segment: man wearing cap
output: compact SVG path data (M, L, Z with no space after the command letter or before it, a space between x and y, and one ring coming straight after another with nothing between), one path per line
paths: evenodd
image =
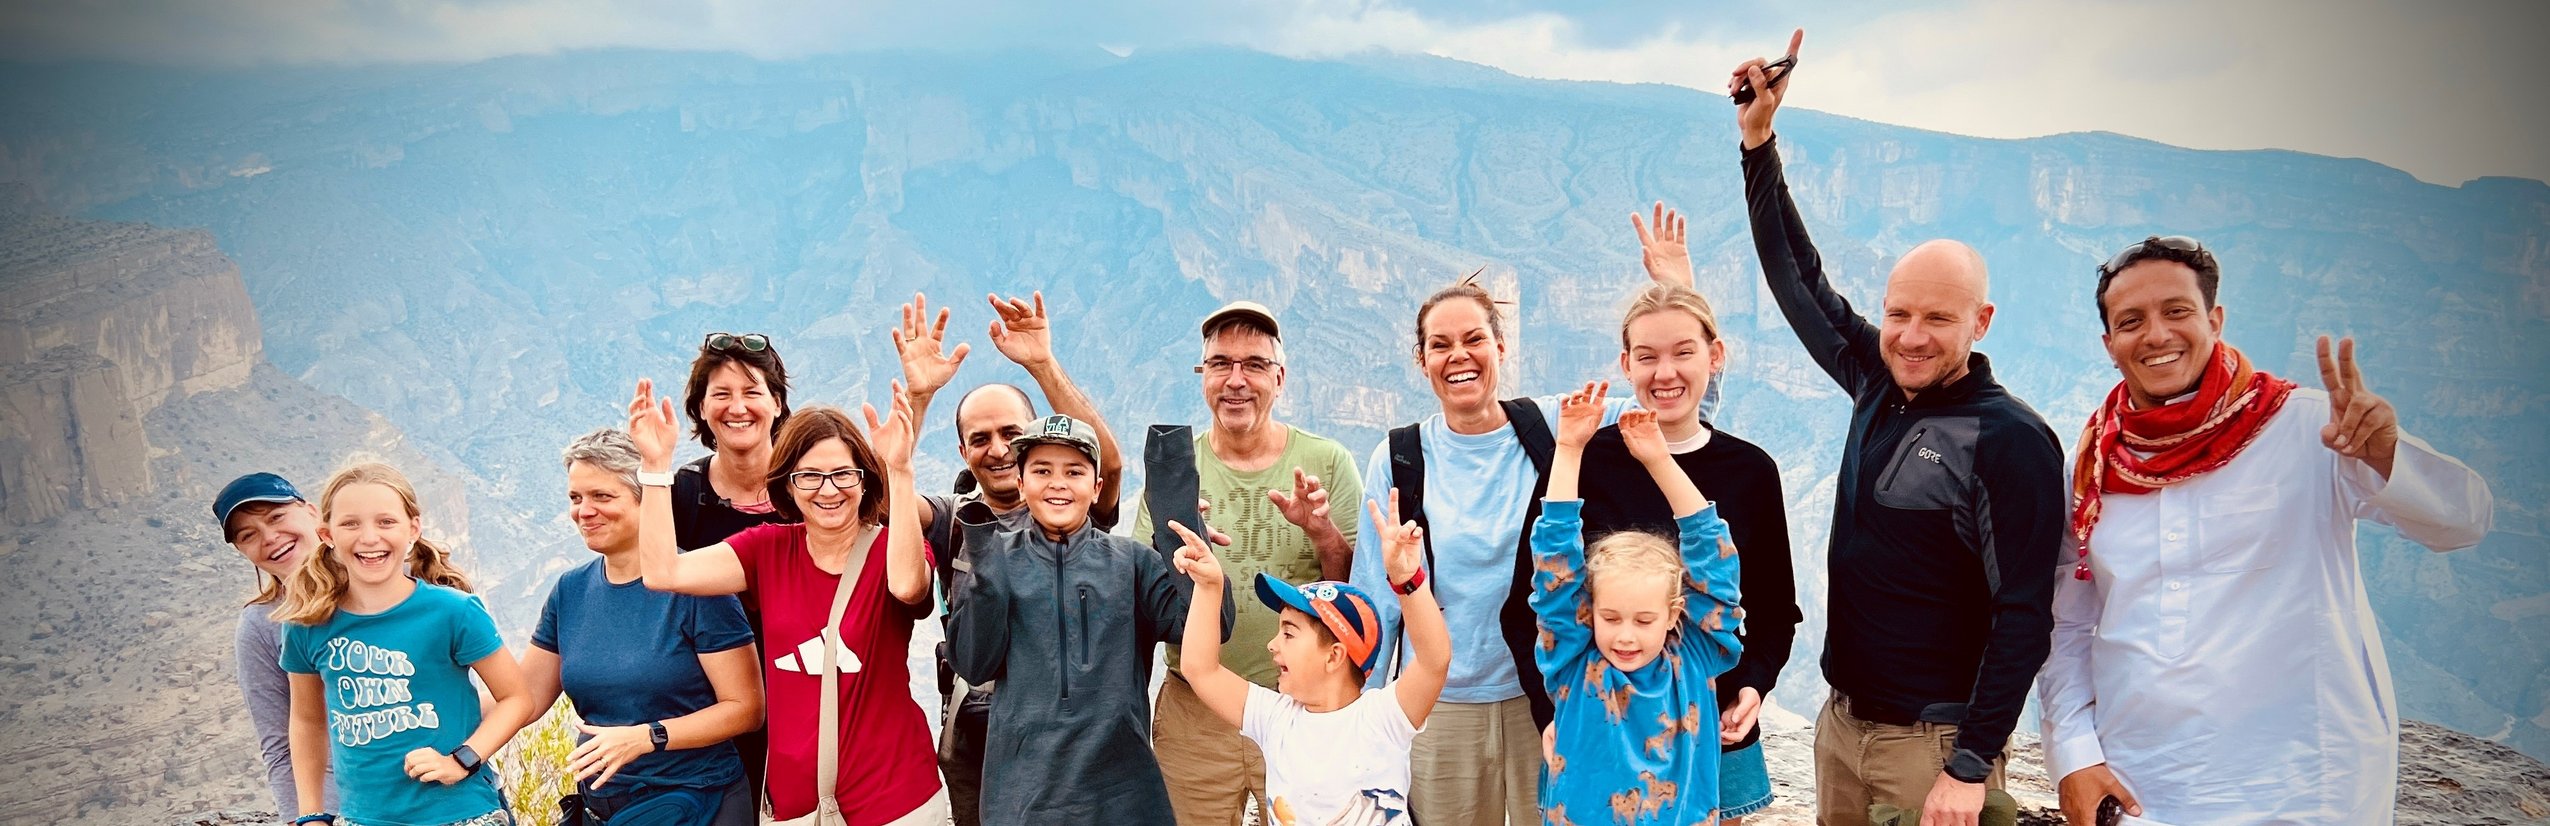
M971 683L1003 682L990 711L979 816L987 824L1062 823L1172 824L1165 784L1148 748L1151 647L1182 635L1192 586L1152 547L1096 529L1088 513L1103 481L1096 471L1100 450L1094 428L1067 416L1049 416L1011 444L1017 450L1029 524L1012 528L980 502L963 506L958 514L965 536L952 567L950 657L957 672Z
M287 480L275 474L262 472L243 475L222 488L211 508L224 537L255 569L260 591L241 611L234 636L236 677L260 746L266 779L280 813L297 813L299 801L293 778L288 729L290 714L290 681L280 665L280 626L271 616L283 594L286 580L302 560L320 552L318 513ZM331 769L324 788L328 810L335 810L337 795Z
M963 535L957 528L957 510L978 501L1014 528L1027 525L1027 511L1018 474L1018 453L1011 442L1039 423L1035 403L1025 391L1006 383L988 383L965 392L954 406L958 456L972 485L956 494L923 494L922 517L944 595L953 595L951 565ZM990 303L998 318L988 329L996 349L1027 372L1057 413L1089 424L1098 439L1097 472L1105 480L1091 509L1091 519L1102 532L1117 525L1121 459L1117 443L1093 404L1071 380L1053 353L1051 322L1039 293L1027 300L991 298ZM995 685L958 685L942 644L938 653L940 689L948 704L942 716L940 758L956 826L973 826L977 821L987 720ZM925 418L932 400L952 379L971 347L959 342L951 352L944 343L951 312L942 306L933 319L924 295L918 294L902 308L901 321L893 336L916 426ZM943 631L952 612L942 612Z
M1193 440L1199 494L1211 505L1210 524L1233 540L1216 554L1231 577L1246 578L1262 573L1284 581L1346 580L1358 522L1351 510L1333 510L1330 501L1360 501L1360 476L1350 453L1339 443L1275 420L1273 411L1288 378L1279 327L1270 310L1253 302L1237 301L1210 313L1201 324L1202 356L1196 368L1212 424ZM1261 823L1267 794L1265 761L1259 747L1204 705L1179 669L1181 651L1173 644L1168 655L1169 672L1158 695L1153 743L1181 826L1227 826L1238 823L1250 797L1259 799ZM1228 637L1245 643L1223 653L1223 665L1251 683L1273 688L1278 671L1261 642L1277 630L1276 610L1241 599ZM1146 505L1137 511L1134 537L1153 537L1154 521Z
M2222 336L2226 311L2216 300L2222 270L2214 255L2193 239L2171 235L2132 244L2101 267L2094 296L2103 321L2102 342L2121 376L2076 443L2069 529L2055 596L2053 651L2039 679L2046 762L2066 816L2075 824L2089 824L2104 798L2116 797L2130 815L2176 826L2289 823L2383 826L2392 823L2399 768L2398 708L2356 546L2357 522L2369 518L2436 552L2476 546L2489 531L2494 496L2476 471L2402 430L2394 405L2367 388L2352 341L2317 340L2321 388L2303 387L2258 368Z

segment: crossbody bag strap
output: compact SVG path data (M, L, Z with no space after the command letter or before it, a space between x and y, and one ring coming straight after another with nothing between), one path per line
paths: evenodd
M880 530L879 526L869 526L858 534L849 553L822 631L821 680L816 788L818 793L817 811L836 811L840 809L836 799L840 713L838 652L843 649L840 631L841 618L856 588Z

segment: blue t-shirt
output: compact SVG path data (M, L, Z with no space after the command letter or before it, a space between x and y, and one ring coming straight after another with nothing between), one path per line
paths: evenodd
M421 581L407 599L376 615L340 610L318 626L284 623L279 665L290 674L318 674L326 688L331 760L347 820L381 826L431 826L469 819L503 807L493 771L482 770L450 786L413 780L404 771L404 755L421 747L447 754L462 745L481 723L479 695L470 678L470 664L503 651L503 640L478 596Z
M1454 649L1441 702L1495 703L1524 695L1514 655L1499 631L1501 613L1510 594L1528 510L1539 476L1511 426L1471 436L1451 431L1439 412L1421 422L1419 431L1425 466L1424 506L1432 555L1428 573L1453 636ZM1392 593L1381 557L1381 532L1372 526L1369 511L1358 502L1359 528L1349 582L1374 594ZM1363 498L1387 508L1394 479L1386 437L1364 466ZM1372 606L1396 643L1387 650L1403 657L1397 600L1384 598ZM1636 406L1634 399L1607 398L1601 424L1616 424L1620 413ZM1535 398L1554 434L1562 395ZM1366 687L1376 689L1388 683L1392 670L1387 656L1372 669Z
M1646 826L1714 822L1719 803L1719 718L1713 679L1731 668L1740 657L1739 558L1714 504L1675 520L1682 559L1684 610L1667 634L1662 654L1633 672L1623 672L1606 659L1585 618L1590 616L1580 500L1546 500L1532 538L1536 564L1531 601L1543 639L1534 652L1554 704L1555 761L1546 767L1538 801L1551 822L1610 823Z
M698 656L746 646L755 640L740 603L735 596L701 597L652 591L636 580L616 585L607 579L602 558L563 572L548 596L531 644L559 655L563 688L583 722L597 726L641 725L688 715L714 704L718 700ZM597 793L611 797L637 790L676 787L721 788L742 777L742 767L732 743L721 742L711 746L644 754L629 762Z

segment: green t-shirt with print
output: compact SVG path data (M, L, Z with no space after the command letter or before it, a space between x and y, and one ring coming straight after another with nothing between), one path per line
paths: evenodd
M1277 674L1264 645L1279 628L1278 614L1254 597L1254 576L1261 571L1296 585L1321 579L1316 551L1307 534L1288 520L1266 494L1270 489L1291 492L1295 467L1318 478L1328 493L1330 519L1343 534L1349 549L1355 544L1361 495L1361 476L1350 453L1338 442L1286 425L1288 437L1282 457L1261 470L1244 472L1226 466L1210 449L1208 430L1195 437L1199 493L1212 506L1207 522L1233 539L1232 545L1213 547L1232 589L1237 618L1221 654L1223 666L1253 683L1273 688ZM1146 504L1138 510L1132 536L1146 539L1152 535L1153 521ZM1170 645L1166 665L1173 670L1179 665L1178 646Z

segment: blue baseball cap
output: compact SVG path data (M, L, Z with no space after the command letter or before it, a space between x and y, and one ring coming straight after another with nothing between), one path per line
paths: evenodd
M1260 601L1272 610L1292 608L1319 619L1346 648L1348 655L1359 670L1369 674L1381 651L1382 629L1370 597L1361 589L1343 582L1317 581L1297 587L1261 572L1255 576L1255 590Z
M253 502L269 502L278 503L307 501L290 482L273 473L257 472L239 477L225 486L215 500L212 509L218 523L226 528L229 516L240 506Z

